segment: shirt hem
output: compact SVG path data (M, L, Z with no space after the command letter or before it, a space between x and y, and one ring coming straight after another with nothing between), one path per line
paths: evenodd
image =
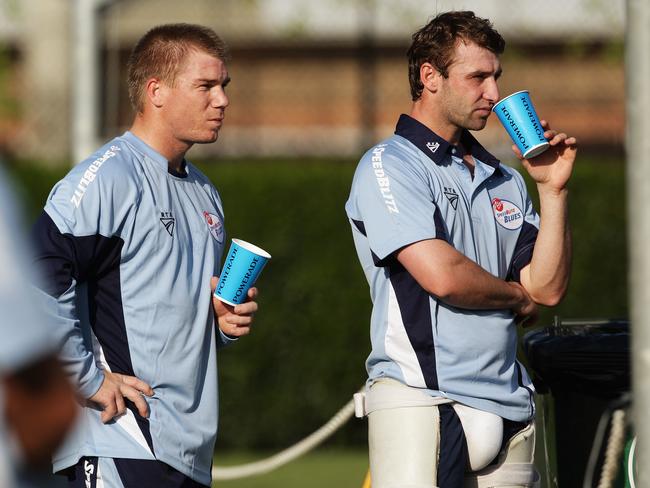
M207 485L211 485L211 470L207 471L189 467L181 462L177 459L164 454L155 456L156 457L144 455L135 451L117 451L113 448L92 448L87 446L73 453L54 460L53 461L53 474L77 464L82 457L92 456L93 457L133 459L156 460L165 463L187 476L200 483Z
M421 234L403 235L396 236L389 240L382 242L377 250L372 247L371 248L374 253L375 251L378 258L383 261L389 256L398 250L421 241L427 240L440 239L441 237L431 233L425 233Z
M86 457L90 456L95 457L116 458L135 459L154 460L158 459L150 455L144 455L142 451L128 450L117 451L113 448L99 448L86 445L72 453L53 460L53 472L55 473L72 466L76 465L82 457Z
M491 400L469 397L463 395L451 394L447 393L447 397L467 406L495 414L506 419L517 422L528 422L535 418L535 410L527 401L525 406L519 407L508 407Z

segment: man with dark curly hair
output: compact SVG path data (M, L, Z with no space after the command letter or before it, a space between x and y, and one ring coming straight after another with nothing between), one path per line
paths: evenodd
M540 478L532 463L534 444L534 390L526 371L517 360L517 323L534 320L538 305L556 305L566 292L570 266L570 235L567 217L567 185L576 155L576 139L553 130L543 121L550 149L529 161L512 147L536 185L540 197L541 215L535 212L520 173L504 165L479 144L470 132L483 129L499 97L498 82L505 42L489 21L466 11L442 13L414 34L408 54L410 87L413 102L410 114L400 116L394 135L368 150L357 167L346 208L359 258L370 286L373 303L371 322L372 349L366 364L369 375L365 406L369 421L370 467L373 487L462 487L472 475L472 486L534 487Z

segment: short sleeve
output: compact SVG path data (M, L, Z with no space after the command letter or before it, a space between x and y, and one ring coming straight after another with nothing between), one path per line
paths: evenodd
M44 209L62 233L70 234L74 236L101 235L108 237L121 233L127 220L131 215L131 210L138 202L141 192L132 164L122 158L120 146L113 146L76 167L54 186L48 198Z
M444 227L441 223L440 213L435 203L435 190L426 172L420 165L419 159L408 153L401 154L397 148L389 148L385 145L378 145L367 153L361 160L354 178L350 198L346 206L348 217L363 227L372 252L381 262L397 250L405 246L425 239L446 238Z

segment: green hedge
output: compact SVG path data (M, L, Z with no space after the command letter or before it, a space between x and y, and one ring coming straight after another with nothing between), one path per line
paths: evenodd
M251 241L268 250L273 257L259 280L260 306L253 334L219 353L221 402L220 446L242 448L278 448L298 440L318 427L339 409L365 381L364 361L369 351L368 327L370 308L368 288L357 260L343 207L346 200L355 164L350 161L238 162L231 161L200 165L220 191L224 203L228 235ZM553 310L544 310L539 324L549 325L554 314L570 317L625 317L627 309L624 167L620 161L581 158L572 182L570 212L574 236L574 268L569 292L565 301ZM18 165L14 172L24 184L29 217L35 218L49 189L62 173ZM351 422L335 436L333 443L363 443L366 423L357 420Z

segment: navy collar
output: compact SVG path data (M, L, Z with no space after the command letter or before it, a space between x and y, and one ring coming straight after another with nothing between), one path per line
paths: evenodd
M496 170L501 171L499 167L500 163L498 159L486 150L471 134L468 130L463 130L461 137L461 147L453 146L447 141L436 134L426 126L420 122L406 114L401 114L396 127L395 134L405 138L412 143L432 160L435 164L440 165L444 164L447 157L453 155L462 157L464 149L465 150L482 162L492 167Z

